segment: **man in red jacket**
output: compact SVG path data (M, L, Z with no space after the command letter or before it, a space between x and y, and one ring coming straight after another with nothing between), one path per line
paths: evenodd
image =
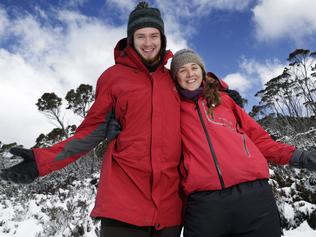
M3 171L0 176L4 179L20 183L31 183L36 177L46 175L65 166L74 161L90 150L105 137L109 126L107 115L114 108L116 118L122 126L122 130L117 139L110 142L102 165L98 190L95 206L91 213L92 217L101 218L101 236L112 237L116 236L139 237L176 237L180 236L182 207L182 201L179 194L180 179L178 169L180 161L181 144L180 129L180 109L179 98L173 82L168 71L164 66L172 55L171 51L166 51L166 39L164 33L164 24L158 9L148 7L147 3L142 2L130 13L127 29L127 37L119 41L114 52L115 64L104 72L98 80L96 90L96 98L86 117L73 136L49 148L36 148L31 150L15 148L11 153L24 157L24 162Z

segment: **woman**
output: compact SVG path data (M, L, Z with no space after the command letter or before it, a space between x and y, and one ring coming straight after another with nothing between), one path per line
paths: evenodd
M266 131L257 123L225 93L220 90L221 86L217 77L213 73L207 74L201 57L193 51L188 49L178 51L174 56L171 65L171 74L176 81L178 90L181 96L181 127L184 159L182 165L183 180L182 184L185 192L188 196L185 213L184 228L184 237L207 237L228 236L251 237L276 237L281 235L279 216L277 208L270 185L268 184L269 170L267 161L277 164L290 164L315 170L315 153L309 153L298 150L293 146L273 141Z

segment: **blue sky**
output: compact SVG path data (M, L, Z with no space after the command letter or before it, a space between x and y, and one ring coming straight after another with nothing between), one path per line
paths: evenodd
M11 101L11 103L1 103L0 108L3 112L0 118L0 141L7 143L16 141L28 147L33 145L36 137L41 133L47 133L55 126L36 110L35 102L45 92L54 92L63 98L66 92L84 82L94 86L98 77L105 69L113 64L113 48L118 40L126 36L126 24L129 12L135 7L138 1L128 0L23 0L0 0L0 70L1 74L0 101ZM231 88L239 90L250 102L245 110L250 110L252 106L257 103L253 95L261 88L266 81L282 73L288 54L298 48L315 50L316 34L316 15L312 9L316 9L316 1L311 0L184 0L149 1L150 5L159 8L163 15L168 43L167 47L174 52L185 47L193 48L204 58L207 70L212 71L229 83ZM64 114L65 123L78 123L79 119L73 116L69 112Z

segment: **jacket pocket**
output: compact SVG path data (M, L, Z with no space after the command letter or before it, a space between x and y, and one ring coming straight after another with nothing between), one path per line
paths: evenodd
M245 153L248 158L252 157L251 156L251 155L248 148L246 140L245 134L241 134L242 140L242 146Z

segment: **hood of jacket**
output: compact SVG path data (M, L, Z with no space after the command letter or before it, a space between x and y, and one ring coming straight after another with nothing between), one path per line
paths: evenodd
M208 76L215 79L219 81L220 87L220 89L221 91L226 90L230 87L229 86L224 80L220 79L212 72L207 72L207 76Z

